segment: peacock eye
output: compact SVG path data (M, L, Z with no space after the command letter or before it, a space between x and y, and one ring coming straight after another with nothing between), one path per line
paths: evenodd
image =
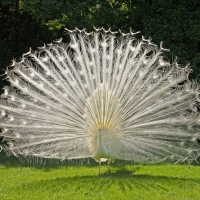
M25 108L26 106L23 102L21 105L22 108Z
M47 55L43 57L40 59L44 62L48 62L49 61L49 57Z
M130 47L130 49L133 53L136 49L135 47Z
M64 57L62 56L60 56L59 58L58 56L58 60L62 62L64 61Z
M144 59L143 62L145 64L147 64L148 60L146 59Z
M11 101L15 101L15 96L14 95L10 95L12 96L10 97Z
M3 109L1 112L1 116L3 117L7 114L6 113Z
M7 96L8 94L8 90L6 88L4 91L4 95Z

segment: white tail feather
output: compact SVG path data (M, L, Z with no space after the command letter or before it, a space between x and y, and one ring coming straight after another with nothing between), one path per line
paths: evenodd
M182 68L175 62L171 64L163 59L163 48L159 48L148 40L144 39L137 41L133 33L127 34L121 33L121 37L116 36L119 33L98 29L90 34L79 30L70 31L66 30L72 39L68 46L60 40L53 44L46 45L37 52L29 52L23 55L22 61L18 63L13 63L14 68L6 72L8 81L12 83L10 87L6 87L0 103L1 118L0 125L3 129L0 135L7 141L9 146L3 146L4 150L16 155L33 156L45 158L72 159L93 157L100 162L105 159L112 160L116 159L131 160L142 163L154 163L169 160L175 162L194 161L200 154L199 116L197 109L199 102L199 87L197 83L188 79L189 66Z

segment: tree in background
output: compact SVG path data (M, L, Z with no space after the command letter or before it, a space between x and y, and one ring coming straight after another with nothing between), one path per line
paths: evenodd
M66 27L70 29L79 28L85 28L89 31L93 30L93 26L109 28L113 30L121 29L123 31L127 31L131 28L135 31L141 31L141 34L149 38L150 36L157 45L162 41L164 42L164 47L169 48L172 52L168 55L169 59L177 55L180 59L179 63L185 65L189 62L194 66L193 78L200 74L198 67L200 64L200 39L199 35L200 29L200 4L198 0L109 0L84 0L86 1L75 0L2 0L0 6L0 26L1 24L0 41L1 48L0 57L0 67L4 68L10 64L10 60L14 57L19 58L21 54L27 51L30 46L34 49L38 46L40 46L62 36L63 28Z
M178 56L180 58L179 63L185 65L189 62L193 67L192 78L195 78L200 72L200 39L199 35L200 31L200 5L199 1L195 0L191 0L189 1L185 0L167 1L158 0L153 2L150 6L151 12L143 17L143 31L144 35L148 37L152 37L155 42L164 41L164 46L170 49L174 56Z

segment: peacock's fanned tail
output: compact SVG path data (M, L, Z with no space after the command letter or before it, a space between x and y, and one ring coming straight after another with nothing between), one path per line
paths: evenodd
M200 102L199 93L199 86L196 81L189 81L188 76L191 71L189 66L182 68L175 61L171 64L164 59L164 50L162 46L158 47L150 41L143 37L140 41L135 38L135 34L131 32L127 34L103 29L97 29L89 34L84 30L77 30L71 31L66 28L66 32L70 37L70 44L65 44L60 40L41 48L36 52L31 51L23 55L22 60L18 62L13 61L12 69L6 71L7 80L10 82L10 86L5 86L0 102L0 113L1 117L0 124L3 130L0 134L8 143L1 147L9 154L47 158L65 159L94 158L98 161L102 159L109 159L132 160L139 163L152 163L164 161L177 162L192 161L197 159L200 154L200 120L198 108Z

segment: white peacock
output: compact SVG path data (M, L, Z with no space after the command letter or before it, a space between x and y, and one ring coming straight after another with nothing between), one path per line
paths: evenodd
M190 67L181 68L175 61L171 64L164 59L162 44L159 48L149 40L143 39L138 41L133 32L126 34L120 32L111 32L102 28L88 34L85 30L76 29L72 31L65 29L71 40L69 44L64 44L61 40L41 48L36 52L31 51L23 55L21 62L13 61L12 69L6 71L7 79L11 85L4 87L4 93L1 97L0 107L1 117L0 125L2 129L1 135L9 144L1 147L9 154L58 159L63 160L68 159L93 158L100 163L107 160L109 164L116 159L125 160L132 160L139 163L155 163L164 161L177 162L192 161L197 159L200 154L199 114L197 108L200 101L199 96L199 87L196 81L189 81L188 76L191 71Z

